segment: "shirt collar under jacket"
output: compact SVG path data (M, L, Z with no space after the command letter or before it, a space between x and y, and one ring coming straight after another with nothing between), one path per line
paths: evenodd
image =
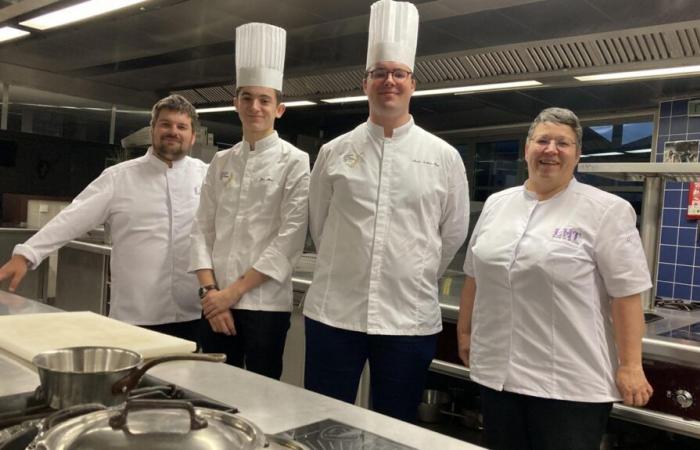
M367 128L370 135L376 140L380 141L386 139L399 140L408 135L409 131L413 128L414 122L412 115L411 114L409 121L403 125L393 130L393 134L391 138L385 138L384 133L384 128L374 123L368 117L367 124Z
M152 146L150 146L146 154L147 159L149 163L156 167L160 169L173 169L178 170L183 168L188 155L187 155L180 159L172 162L172 167L169 167L165 162L158 158L155 154Z
M268 149L274 147L278 143L279 139L278 133L274 130L273 133L258 141L254 143L255 147L254 154L258 154ZM251 152L250 143L244 139L242 142L242 146L241 150L247 152Z
M573 175L566 188L557 193L549 199L543 200L540 202L547 202L552 200L562 195L566 192L570 190L576 189L578 182ZM526 196L534 200L537 200L537 194L533 191L527 189L527 179L523 184L523 191Z

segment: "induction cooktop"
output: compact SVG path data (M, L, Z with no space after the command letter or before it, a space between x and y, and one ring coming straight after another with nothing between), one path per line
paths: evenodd
M668 331L669 332L659 333L660 336L664 336L684 339L696 341L700 341L700 321L692 324Z
M358 428L332 419L327 419L286 431L278 435L290 438L305 445L312 450L417 450L413 447L410 447Z

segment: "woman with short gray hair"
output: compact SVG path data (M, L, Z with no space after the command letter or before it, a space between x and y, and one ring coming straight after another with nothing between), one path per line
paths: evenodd
M488 197L469 244L464 269L466 274L458 325L460 359L471 368L471 380L481 385L482 405L487 446L497 449L598 450L613 401L624 400L626 405L643 406L653 393L641 366L641 340L645 329L640 294L652 286L636 224L636 213L626 200L577 181L573 174L581 153L582 130L576 114L560 107L543 110L530 126L525 152L529 175L524 185L502 191Z

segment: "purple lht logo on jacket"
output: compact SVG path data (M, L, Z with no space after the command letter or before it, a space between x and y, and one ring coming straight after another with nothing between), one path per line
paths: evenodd
M555 228L552 237L558 239L565 240L574 243L578 242L581 235L579 231L574 228L566 227L562 228Z

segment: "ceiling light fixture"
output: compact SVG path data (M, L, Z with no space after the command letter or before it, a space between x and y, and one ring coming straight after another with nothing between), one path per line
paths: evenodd
M630 150L626 150L625 153L632 154L638 154L651 153L651 149L650 148L648 149L644 149Z
M596 157L600 157L615 156L624 155L624 153L620 152L612 151L614 152L605 152L588 154L584 154L580 155L581 158Z
M0 27L0 42L4 42L19 38L30 34L30 32L7 26L3 26L5 27Z
M236 108L233 106L228 106L224 107L220 107L202 108L196 109L197 113L199 114L206 113L225 112L232 111L236 111Z
M321 99L321 102L334 104L337 103L349 103L367 101L367 96L355 96L351 97L344 97L325 99Z
M414 91L413 96L424 96L450 94L460 95L478 92L492 91L507 90L521 88L542 86L542 83L535 80L527 80L525 81L509 82L467 86L422 90Z
M286 107L293 107L310 106L318 104L315 102L305 100L301 100L299 101L295 101L283 102Z
M55 11L45 14L36 17L20 23L21 25L39 30L45 30L76 22L83 20L147 1L148 0L90 0L85 2L80 3Z
M574 77L576 79L580 81L594 81L617 80L631 79L652 78L659 78L677 75L683 75L700 74L700 65L692 65L694 66L675 67L658 69L654 69L634 71L609 73Z

